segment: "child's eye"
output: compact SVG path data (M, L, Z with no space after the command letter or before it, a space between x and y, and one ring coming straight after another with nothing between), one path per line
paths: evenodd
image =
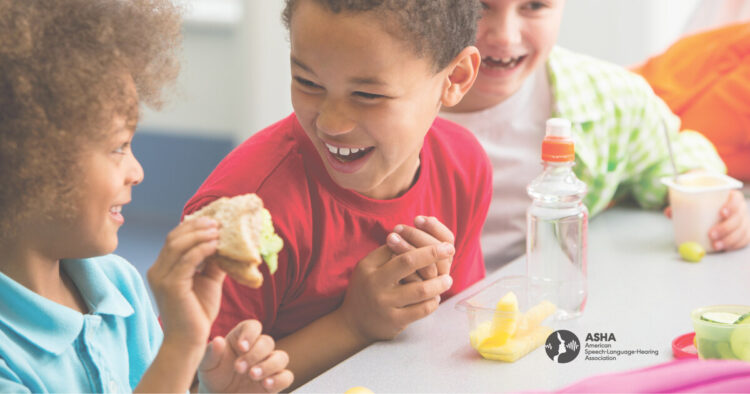
M383 98L387 97L386 96L378 94L369 93L365 92L357 91L351 94L367 100L373 100Z
M485 2L481 2L482 9L484 10L488 10L490 8L488 4Z
M114 150L113 153L121 154L125 154L127 151L130 145L130 141L126 142L121 145Z
M523 7L523 9L531 11L537 11L541 9L545 8L548 6L546 4L540 1L533 1L526 3Z
M294 77L294 80L301 85L307 88L314 89L321 89L322 87L309 80L299 77Z

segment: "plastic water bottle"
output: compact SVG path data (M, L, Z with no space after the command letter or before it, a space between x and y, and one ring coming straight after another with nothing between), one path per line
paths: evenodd
M527 242L526 247L527 273L534 293L553 302L558 308L555 317L559 319L568 319L580 316L584 309L587 297L587 243L588 211L582 201L587 189L585 183L578 179L572 169L574 162L574 144L571 134L571 124L567 119L551 118L546 121L546 135L542 144L542 158L544 171L527 186L527 193L534 200L527 211Z

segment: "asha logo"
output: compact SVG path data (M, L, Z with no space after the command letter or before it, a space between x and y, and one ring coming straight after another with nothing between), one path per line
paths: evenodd
M586 340L587 341L616 341L616 339L614 333L587 333Z
M558 363L566 363L571 361L576 358L580 351L580 341L574 333L566 330L558 330L549 335L546 341L545 348L547 354L550 359Z

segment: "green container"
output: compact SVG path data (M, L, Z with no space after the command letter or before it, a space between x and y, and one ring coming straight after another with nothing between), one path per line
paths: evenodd
M750 361L750 306L736 305L715 305L696 309L691 313L695 334L696 345L700 359L734 359ZM716 313L730 313L739 316L738 321L731 323L720 323L706 320L706 315L711 316Z

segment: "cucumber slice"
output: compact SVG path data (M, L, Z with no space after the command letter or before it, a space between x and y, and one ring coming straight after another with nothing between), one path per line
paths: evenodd
M696 335L697 341L697 348L700 358L705 359L712 359L720 357L715 346L716 342L703 338L699 338Z
M728 312L705 312L701 317L702 320L715 323L724 324L733 324L739 320L741 316L739 314Z
M716 343L716 351L718 352L720 360L721 359L736 359L735 355L731 349L730 347L730 343L726 342L720 342Z
M737 326L732 331L730 338L730 344L733 352L740 360L750 361L750 314L746 314L738 319Z
M748 312L739 317L734 323L735 324L746 324L750 323L750 312Z

